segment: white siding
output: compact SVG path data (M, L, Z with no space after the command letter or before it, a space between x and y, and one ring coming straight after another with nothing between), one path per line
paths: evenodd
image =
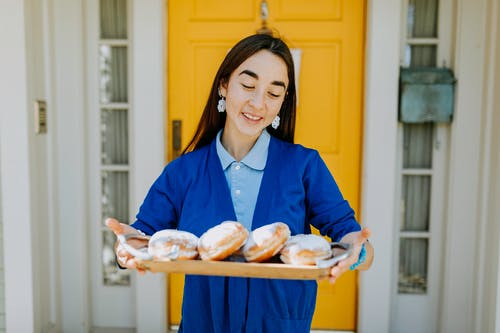
M388 332L390 319L391 269L394 250L392 242L393 236L393 229L395 193L397 119L395 115L398 101L396 91L398 84L399 49L401 1L397 0L388 1L367 1L367 19L365 89L364 139L362 187L362 223L373 231L373 236L370 240L374 245L376 254L373 266L367 271L360 274L358 317L358 332Z
M2 10L0 10L0 21L2 25L0 32L0 45L2 45L2 54L0 64L0 99L2 103L0 110L0 171L2 175L2 183L0 188L2 199L2 222L3 234L13 236L3 238L3 252L5 295L5 327L8 332L35 332L39 331L35 325L35 313L33 291L32 246L31 238L32 204L32 190L30 182L29 138L28 117L28 98L27 59L25 39L26 31L25 2L14 0L2 1Z
M132 26L131 37L133 41L131 49L132 66L131 109L131 131L130 142L133 159L131 173L131 206L137 209L142 202L150 185L160 172L164 164L164 103L163 97L165 92L163 72L166 62L164 56L164 26L166 22L164 16L166 2L161 0L149 0L147 1L132 1ZM165 299L166 295L164 274L148 274L137 279L136 296L136 308L137 332L166 332L166 323L165 316L167 312Z
M2 202L1 191L0 194L0 332L5 332L5 296L4 287L5 289L4 282L4 262L3 258L4 254L3 247L3 232L2 209ZM0 176L0 189L1 187L1 174Z

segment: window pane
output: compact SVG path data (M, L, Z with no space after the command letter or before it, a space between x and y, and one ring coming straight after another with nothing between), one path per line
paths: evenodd
M128 164L128 121L127 110L122 109L118 110L103 109L101 113L101 137L102 143L101 160L103 165L118 164Z
M401 231L429 231L429 220L431 176L403 176L403 187L402 191L404 206L403 219L401 225Z
M436 67L436 45L408 45L406 48L404 64L410 67Z
M117 267L114 250L114 244L116 240L115 236L112 232L108 230L104 230L102 238L103 241L102 246L103 246L102 253L103 277L103 283L106 285L130 285L130 274L128 270L124 270Z
M433 137L433 123L424 123L422 124L404 124L403 131L403 168L425 168L429 169L432 168Z
M114 47L107 45L101 45L99 49L100 82L100 102L102 103L121 102L126 103L128 99L127 70L127 47Z
M127 25L126 0L100 0L100 16L101 38L104 39L127 39Z
M427 272L428 250L428 239L423 239L401 238L400 243L400 257L399 268L398 293L423 294L427 292Z
M410 0L408 8L407 35L410 38L432 38L437 37L437 29L438 7L438 0Z
M128 218L129 212L128 202L129 198L128 193L128 172L106 171L102 171L102 195L101 199L102 211L102 217L103 221L109 217L117 218L121 223L128 223L129 217Z

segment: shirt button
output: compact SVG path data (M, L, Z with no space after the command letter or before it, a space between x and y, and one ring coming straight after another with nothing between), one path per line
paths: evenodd
M240 168L240 165L236 165L235 168L237 170L241 169Z
M236 195L240 195L241 191L239 190L235 190L235 193Z

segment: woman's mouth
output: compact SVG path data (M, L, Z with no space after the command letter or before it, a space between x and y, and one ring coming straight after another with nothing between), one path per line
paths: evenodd
M258 121L262 119L262 117L255 116L248 113L243 113L244 116L248 119L254 121Z

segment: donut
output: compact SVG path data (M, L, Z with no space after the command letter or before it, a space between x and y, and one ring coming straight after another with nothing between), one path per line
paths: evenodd
M240 249L247 239L249 234L246 228L241 223L234 221L225 221L211 228L201 235L198 246L199 253L202 260L222 260Z
M324 238L320 236L312 234L299 234L289 238L289 239L285 244L280 253L280 258L285 264L302 265L316 265L316 260L330 258L332 254L331 246L328 241Z
M155 260L165 261L174 259L175 260L195 259L198 255L197 247L199 238L190 232L172 229L164 229L166 230L161 230L153 234L149 241L148 248L149 253L153 258Z
M276 222L274 223L262 226L252 231L247 241L243 247L242 252L246 260L252 262L261 262L266 260L277 254L290 236L290 230L287 224L280 222Z

